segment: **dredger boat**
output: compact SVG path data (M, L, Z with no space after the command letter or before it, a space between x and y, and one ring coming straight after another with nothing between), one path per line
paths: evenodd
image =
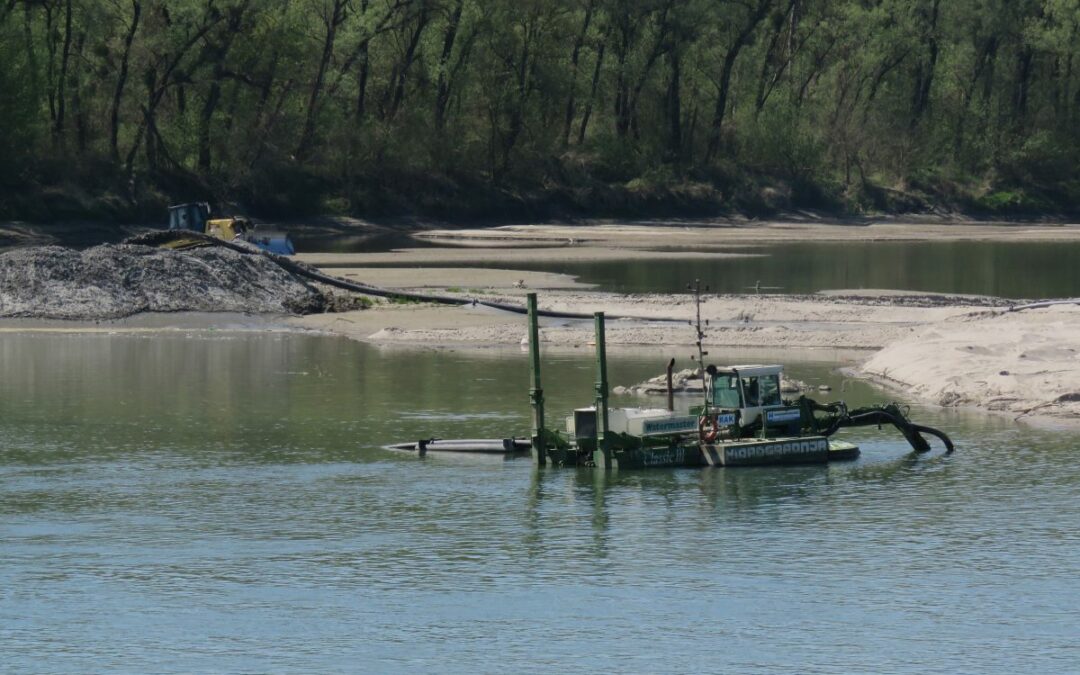
M706 382L704 401L683 416L670 409L642 408L609 408L603 312L595 315L597 375L595 405L574 410L565 420L564 430L552 430L545 425L543 392L540 375L539 340L535 294L528 295L530 360L532 380L530 395L533 410L532 453L537 464L632 469L651 467L727 466L820 463L858 458L859 450L855 444L831 438L842 427L892 424L902 433L917 453L931 449L923 434L939 437L949 453L954 447L947 435L935 429L912 423L898 404L849 409L843 401L823 404L803 396L793 400L783 400L780 388L782 365L705 366ZM698 320L699 360L708 354L701 349L702 329Z
M432 451L516 453L530 450L536 465L579 466L612 469L635 469L657 467L742 466L821 463L858 458L858 446L832 437L844 427L894 425L916 452L927 452L931 447L924 434L941 439L947 453L954 451L952 442L942 431L911 422L900 405L893 403L850 410L843 401L820 403L804 396L788 401L781 396L782 365L705 366L706 382L702 404L691 407L686 415L674 412L670 395L668 408L609 408L604 313L594 314L597 374L594 405L575 409L557 429L547 426L541 377L537 298L533 292L527 296L531 382L532 432L528 442L518 438L468 441L442 441L435 439L389 446L423 453ZM700 313L697 324L698 363L704 364Z

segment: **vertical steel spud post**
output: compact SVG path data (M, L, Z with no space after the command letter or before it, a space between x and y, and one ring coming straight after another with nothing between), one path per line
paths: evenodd
M530 292L527 297L528 326L531 384L529 396L532 409L532 427L531 434L532 454L534 461L539 467L547 464L547 449L545 436L544 399L540 371L540 352L537 307L537 295Z
M612 460L609 439L608 400L608 384L606 362L605 323L605 317L603 312L594 313L597 371L597 380L595 386L596 397L595 401L596 411L597 447L595 460L597 465L604 468L612 468Z

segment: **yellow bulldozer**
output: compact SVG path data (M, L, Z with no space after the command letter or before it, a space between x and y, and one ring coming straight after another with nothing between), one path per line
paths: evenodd
M211 213L209 204L204 201L169 206L169 230L187 230L206 234L227 241L240 240L248 242L260 248L279 255L292 255L296 252L293 244L286 234L281 232L257 232L254 224L245 217L233 216L225 218L210 218ZM171 243L172 248L184 248L205 243L193 238L188 241L180 238Z

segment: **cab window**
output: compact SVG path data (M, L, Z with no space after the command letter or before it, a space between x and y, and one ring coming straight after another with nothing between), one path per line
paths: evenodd
M738 384L738 378L730 375L718 375L712 378L712 395L713 405L721 408L736 409L741 408Z
M746 377L742 379L743 396L746 408L756 407L760 407L760 386L758 377Z
M759 377L760 397L760 405L767 406L782 405L779 377L778 374Z

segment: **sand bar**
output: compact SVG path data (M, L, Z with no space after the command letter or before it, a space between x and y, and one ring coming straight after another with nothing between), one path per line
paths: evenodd
M494 265L509 263L594 262L621 260L688 260L741 258L761 254L721 252L710 250L686 251L656 251L645 249L568 245L559 247L519 248L485 247L460 247L404 248L386 252L356 253L303 253L296 256L298 261L324 268L358 267L368 265L398 266L402 265L457 264Z
M566 246L641 248L750 246L812 241L816 243L866 241L1080 241L1080 225L1031 223L989 224L976 222L928 223L882 222L866 224L830 224L814 222L775 222L771 221L719 222L685 221L687 222L627 224L567 224L511 225L495 228L430 230L414 234L415 238L438 243L481 245L485 242L518 242L536 245L547 243Z
M347 280L386 288L439 289L460 289L464 290L509 288L550 289L588 289L593 285L581 282L571 275L543 272L464 267L451 268L413 267L372 267L368 268L327 268L322 271Z
M946 406L971 406L1010 413L1020 417L1033 414L1080 418L1080 305L1063 305L1015 312L978 312L952 317L923 327L906 338L892 342L862 365L861 371L924 399Z
M854 297L732 295L711 295L704 298L701 316L709 321L707 347L859 349L873 351L906 337L925 325L985 308L946 296L929 296L921 303L896 305L891 297ZM294 319L293 324L318 330L328 330L365 341L439 345L505 346L519 344L525 335L525 320L521 315L480 307L452 307L379 302L373 309L339 314L317 314ZM609 320L606 340L611 346L692 345L693 333L686 324L695 314L693 299L686 295L624 295L612 293L552 290L539 295L541 309L586 313L602 311L611 316L632 315L645 320ZM544 343L565 346L589 344L594 332L589 320L546 319L543 323ZM476 297L509 304L524 305L526 289L506 289ZM468 299L469 293L451 294Z
M769 349L844 353L847 364L860 373L921 400L935 404L1003 412L1019 417L1080 418L1080 307L1066 306L1009 313L1009 301L984 297L870 290L807 295L706 295L701 316L710 322L704 347L717 353L733 349ZM311 315L290 320L294 326L337 334L383 346L448 347L504 349L520 346L526 334L523 316L481 307L455 307L379 302L371 309L346 313ZM694 337L686 322L694 315L694 304L688 295L651 294L629 295L574 289L545 289L540 295L541 309L636 316L644 320L609 320L606 339L611 350L636 350L650 346L691 346ZM542 338L548 347L589 349L593 340L591 321L548 319L542 321ZM471 297L469 288L447 294L521 305L530 289L506 287L517 271L505 270L487 280L494 285ZM451 271L438 271L421 289L450 285Z

